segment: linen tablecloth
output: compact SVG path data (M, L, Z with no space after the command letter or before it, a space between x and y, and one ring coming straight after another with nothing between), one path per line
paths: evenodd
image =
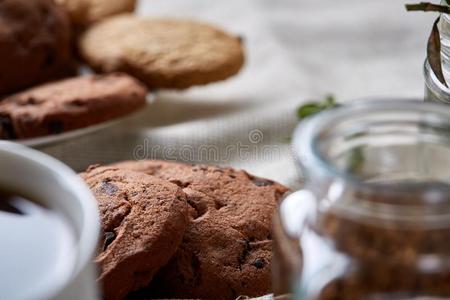
M243 168L256 175L271 178L294 188L299 180L292 158L290 146L287 141L297 122L295 111L300 103L331 93L341 102L374 97L422 97L424 88L422 72L427 37L435 15L421 13L406 13L403 6L405 2L397 0L237 0L215 1L193 0L141 0L137 13L151 17L193 18L216 24L244 38L246 51L246 65L239 75L227 81L179 92L155 91L156 100L143 111L106 130L66 142L40 148L79 171L91 164L112 162L116 160L154 158L209 163Z

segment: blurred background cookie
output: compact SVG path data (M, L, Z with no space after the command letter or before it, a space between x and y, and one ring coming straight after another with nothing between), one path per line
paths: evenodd
M2 0L0 6L0 95L7 94L62 75L70 69L72 63L70 52L70 23L65 11L51 0Z
M128 12L133 12L136 5L136 0L55 0L66 9L73 24L79 26L83 27L92 23L113 15Z
M142 172L172 182L183 188L190 206L190 221L182 242L178 250L170 261L156 276L149 289L130 297L130 299L228 299L233 300L242 295L254 297L270 293L271 289L272 241L271 220L278 202L288 188L272 181L252 176L244 171L205 165L191 165L174 162L149 160L145 161L123 162L114 165L119 168Z
M92 167L86 173L80 174L91 189L98 202L100 213L103 238L100 243L99 251L96 261L100 268L99 280L103 286L104 300L121 300L131 291L148 284L154 275L170 258L175 252L181 242L188 221L186 195L178 186L169 182L141 173L104 167Z
M105 20L94 25L83 34L80 40L80 50L81 54L90 66L101 72L124 71L138 78L152 88L160 88L181 89L196 85L200 85L225 79L237 73L241 68L244 62L244 51L240 39L227 33L222 30L207 24L186 20L147 19L129 15L120 15Z
M22 139L61 133L67 131L84 127L122 116L137 110L145 105L147 91L144 85L126 74L103 75L76 77L41 85L11 96L0 102L0 139Z

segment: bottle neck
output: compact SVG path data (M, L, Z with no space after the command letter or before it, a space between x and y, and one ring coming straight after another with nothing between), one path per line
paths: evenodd
M442 14L440 19L439 28L441 40L441 54L442 66L444 75L446 82L450 85L450 14ZM441 5L449 6L448 5L445 0L441 1Z

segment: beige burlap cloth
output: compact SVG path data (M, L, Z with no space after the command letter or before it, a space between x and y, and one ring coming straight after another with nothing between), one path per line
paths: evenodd
M90 164L110 162L125 159L161 158L229 165L245 169L257 175L268 177L294 187L298 176L291 158L289 146L286 142L296 124L295 111L300 102L333 92L340 101L371 97L421 97L423 93L422 67L427 37L434 16L421 13L409 14L404 11L402 1L381 0L373 1L347 0L338 2L330 0L238 0L216 1L186 0L142 0L138 9L140 15L196 18L214 23L244 37L247 55L247 64L238 76L225 82L178 92L157 92L155 103L126 122L106 130L67 142L40 148L44 151L62 160L77 170L81 170Z
M421 97L423 93L422 64L424 59L427 36L434 16L421 13L407 14L403 9L404 1L380 0L373 1L349 0L245 0L210 1L196 0L142 0L138 9L140 15L196 18L214 23L244 37L247 56L246 66L239 75L228 81L179 92L157 92L155 102L146 109L128 120L106 130L70 141L40 148L79 171L94 163L106 163L119 160L152 158L211 163L244 168L257 175L271 178L294 188L299 179L291 157L290 147L286 142L297 122L295 112L300 103L327 93L334 93L339 101L374 97ZM269 296L258 299L273 299Z

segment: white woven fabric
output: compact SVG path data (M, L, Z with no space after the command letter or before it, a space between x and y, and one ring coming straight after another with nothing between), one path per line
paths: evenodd
M302 101L332 93L342 102L363 98L378 97L423 97L422 65L424 61L426 42L434 15L422 13L405 13L403 6L405 1L379 0L237 0L215 1L193 0L142 0L139 7L139 14L154 17L186 17L212 22L244 37L247 56L246 66L238 76L228 81L179 92L158 92L156 101L145 110L124 123L101 132L41 149L65 162L77 170L82 170L90 164L137 158L161 158L229 165L246 169L254 174L271 178L293 187L299 179L286 141L296 124L295 109Z

